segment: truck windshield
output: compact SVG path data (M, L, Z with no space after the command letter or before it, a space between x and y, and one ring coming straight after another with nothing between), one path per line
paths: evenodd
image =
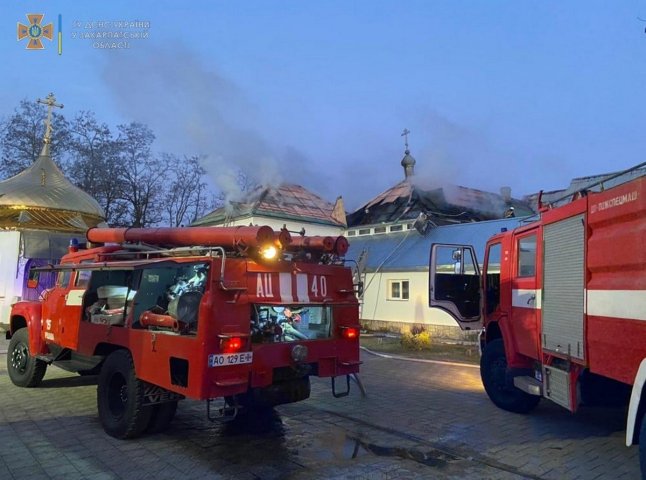
M331 337L332 309L330 305L260 305L256 304L252 306L251 330L253 343L266 343L285 342L305 340L326 339Z

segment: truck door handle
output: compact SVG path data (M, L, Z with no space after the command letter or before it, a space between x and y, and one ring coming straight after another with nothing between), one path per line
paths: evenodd
M536 294L532 295L527 301L528 306L530 303L534 303L536 299L536 295L534 295Z

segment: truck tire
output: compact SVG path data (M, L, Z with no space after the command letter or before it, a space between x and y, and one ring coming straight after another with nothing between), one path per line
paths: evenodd
M528 394L514 387L507 384L506 377L507 363L505 355L504 343L502 339L496 339L486 345L481 360L480 369L482 381L487 394L494 404L500 408L515 413L527 413L536 407L539 402L541 397Z
M97 393L97 401L99 416L104 430L111 436L121 439L133 438L142 434L149 424L153 408L143 406L144 392L144 382L138 379L135 374L134 364L130 353L126 350L117 350L108 356L102 367L99 375Z
M29 351L29 336L27 328L21 328L14 333L9 344L7 355L7 367L10 378L14 385L22 387L35 387L39 385L45 374L47 367L47 363L32 356Z
M170 424L174 417L178 406L178 401L172 401L152 406L152 412L149 424L146 433L160 433L165 431L169 428Z

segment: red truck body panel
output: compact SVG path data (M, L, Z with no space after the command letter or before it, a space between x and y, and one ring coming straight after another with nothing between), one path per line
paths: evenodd
M484 326L497 323L506 341L509 367L529 367L534 359L544 364L549 357L562 357L597 374L629 384L633 382L640 363L646 356L646 253L643 245L646 234L646 193L644 179L640 178L602 192L591 192L563 206L542 211L538 221L492 238L487 246L501 242L506 255L501 262L501 290L500 311L484 316ZM581 215L584 228L583 257L583 311L582 315L583 339L583 353L577 357L545 348L541 340L543 308L528 308L524 302L518 302L522 292L533 291L544 294L544 229L549 226ZM519 239L536 233L536 275L523 277L518 272Z
M291 258L262 262L245 254L226 256L221 248L217 255L167 257L135 251L128 257L118 256L121 247L106 246L70 252L55 269L59 272L57 285L45 293L42 302L23 302L15 305L13 314L27 318L30 335L30 351L40 355L50 355L54 362L68 351L89 358L107 354L118 347L131 351L137 378L192 399L209 399L245 393L251 388L260 388L272 385L276 370L297 368L297 363L309 365L314 376L329 377L357 373L359 369L358 304L350 270L340 263L324 264L316 259L325 252L318 252L313 260L301 261ZM150 282L163 282L163 268L180 268L200 265L209 273L200 297L195 330L178 332L167 328L143 327L138 321L141 304L154 301L145 297L144 276ZM266 309L283 305L295 305L303 309L327 309L332 318L327 332L314 339L265 343L252 339L253 312L259 304ZM121 323L96 323L88 311L100 288L92 278L109 274L114 271L114 277L124 277L122 289L127 289L128 298ZM253 233L242 246L236 235L230 242L247 252L253 240L276 242L274 234L268 235L261 229L248 227ZM292 356L295 345L307 347L306 357L296 362ZM235 338L240 347L230 355L224 346L229 338ZM145 307L154 319L166 317L169 313ZM114 235L109 230L93 229L92 234L107 236ZM342 331L355 328L357 335L345 339ZM164 240L182 236L174 228L171 234L165 233ZM140 292L130 283L141 277ZM202 236L210 235L210 228L199 231ZM131 230L116 231L121 236L128 235ZM216 239L228 238L224 231ZM145 239L154 238L154 229Z
M591 371L627 383L632 383L640 363L646 356L646 250L643 243L646 238L646 184L643 177L600 193L588 195L587 219L588 235L586 257L587 319L586 330L588 363Z

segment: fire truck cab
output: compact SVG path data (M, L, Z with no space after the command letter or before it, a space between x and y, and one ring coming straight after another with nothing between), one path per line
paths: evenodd
M574 412L580 404L629 404L626 444L640 443L641 470L646 473L646 397L644 389L646 373L646 251L643 246L646 229L646 176L632 175L634 179L609 188L578 193L565 204L554 208L543 207L535 220L495 235L487 241L481 272L473 245L435 244L431 247L429 289L429 306L447 311L464 329L481 329L481 376L486 392L495 405L511 412L528 413L544 397Z
M102 245L86 248L72 247L60 264L40 268L58 273L55 286L44 293L39 302L19 302L12 307L7 370L15 386L34 387L39 384L49 363L80 374L98 374L97 404L104 431L118 439L166 429L174 415L179 400L186 398L205 400L210 420L234 418L238 412L304 400L310 396L310 376L331 377L334 396L346 396L350 389L349 375L359 372L359 337L358 304L350 270L341 261L348 244L342 236L336 239L309 237L305 247L302 237L293 243L286 230L278 234L268 227L194 228L190 229L89 229L88 240ZM338 392L334 379L342 375L347 380ZM212 408L213 399L224 399L220 408Z

